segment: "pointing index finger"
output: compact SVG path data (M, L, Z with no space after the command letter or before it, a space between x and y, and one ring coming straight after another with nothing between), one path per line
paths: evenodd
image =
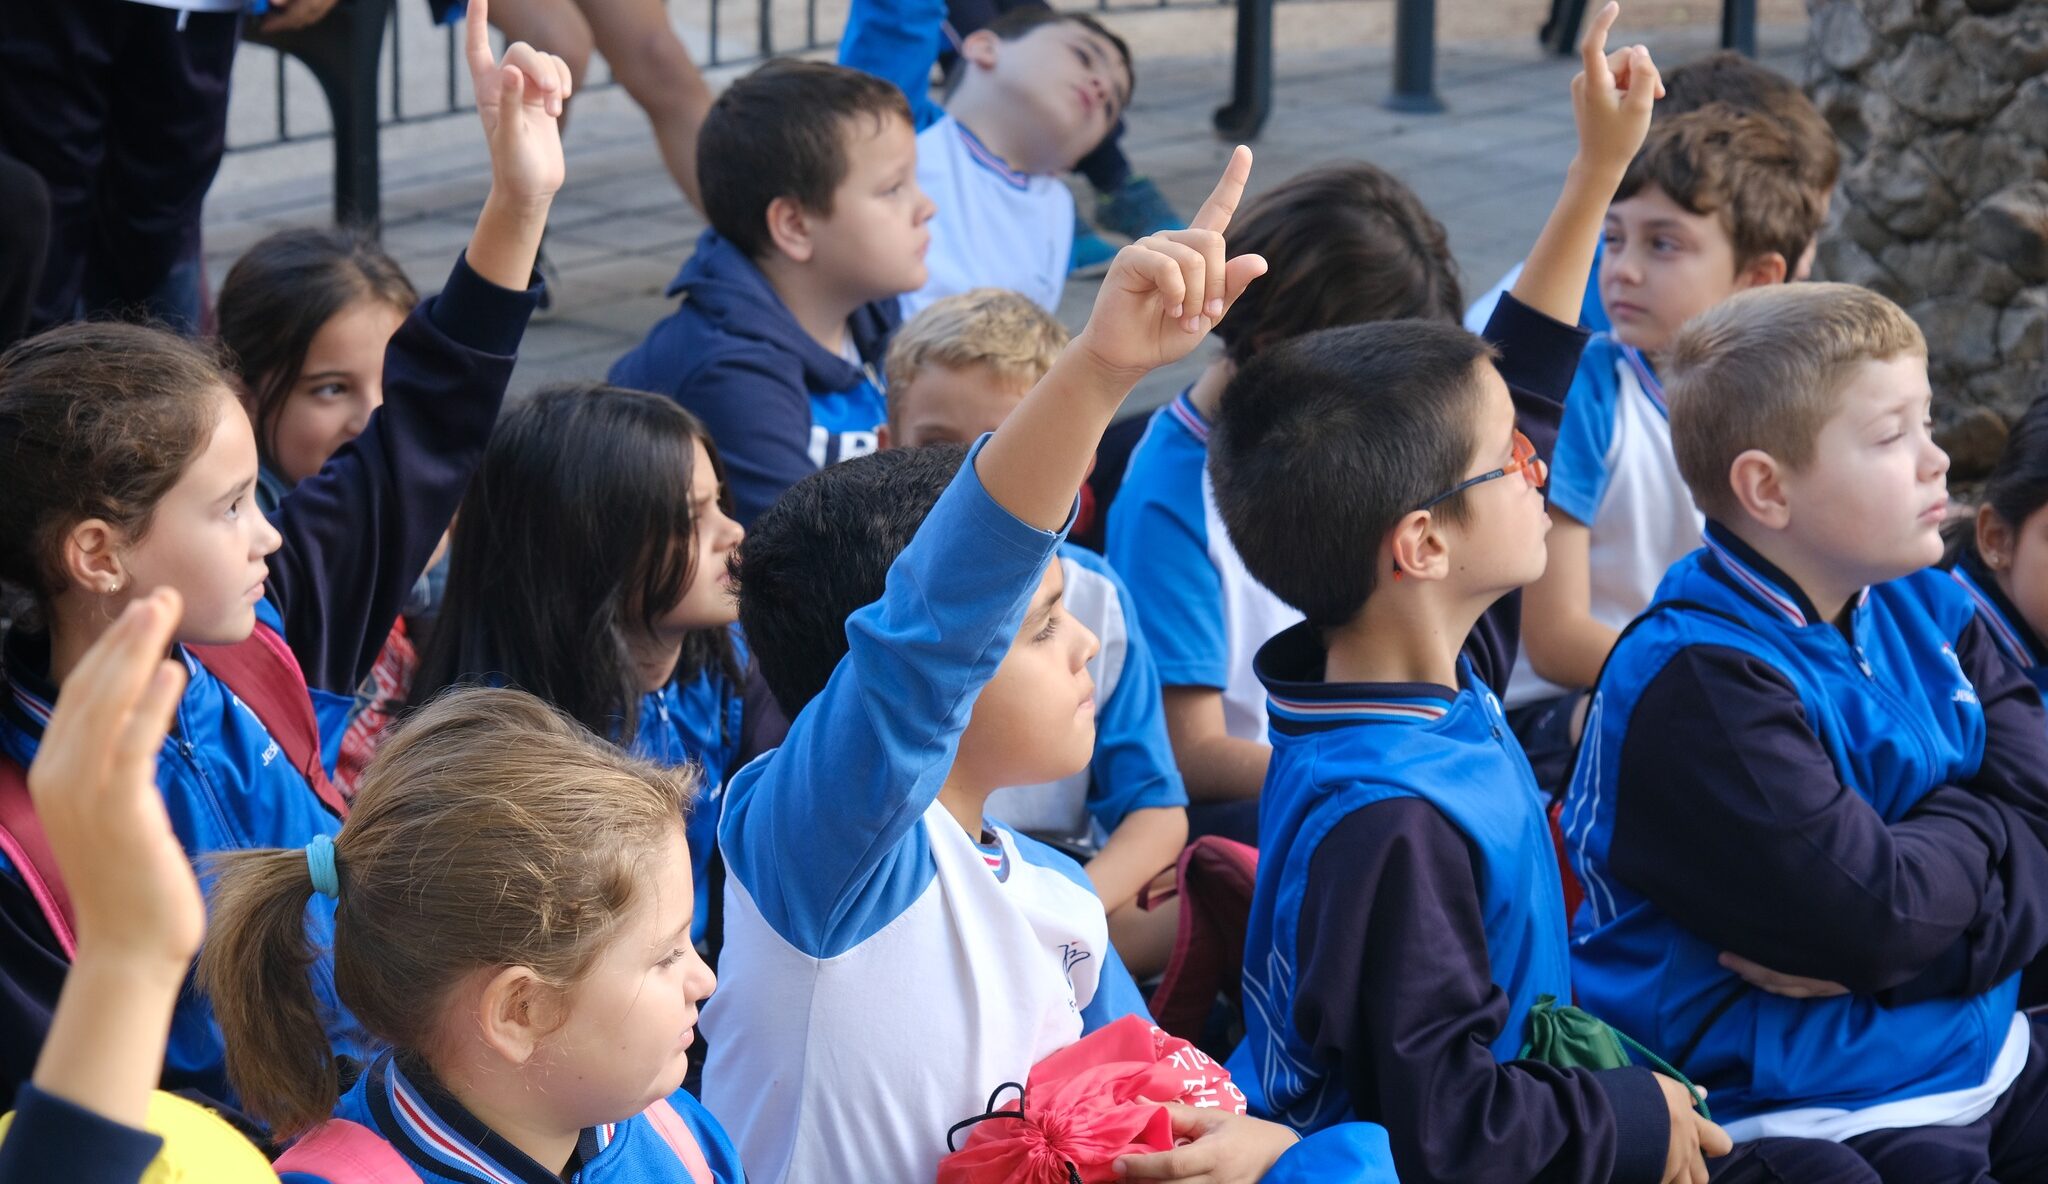
M1220 233L1226 230L1239 205L1248 179L1252 161L1252 152L1247 146L1239 145L1234 151L1214 190L1189 224L1190 229L1214 231Z
M488 0L468 0L466 16L466 52L473 77L480 77L491 70L496 64L490 46L488 28Z
M1601 9L1586 32L1580 47L1584 66L1590 79L1609 72L1605 49L1608 33L1619 17L1619 4L1614 0L1610 0Z

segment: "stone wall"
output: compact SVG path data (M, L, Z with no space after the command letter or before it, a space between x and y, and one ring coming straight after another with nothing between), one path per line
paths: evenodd
M1815 276L1863 284L1905 305L1929 338L1939 435L1954 457L1957 478L1981 477L2005 441L2005 424L2041 392L2048 375L2048 0L1808 0L1812 20L1807 87L1844 144L1843 173L1818 253Z

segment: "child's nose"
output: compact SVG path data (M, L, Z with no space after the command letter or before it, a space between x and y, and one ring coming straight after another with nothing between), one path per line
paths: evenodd
M1073 668L1079 671L1100 652L1100 640L1097 634L1077 621L1070 619L1075 626L1078 644L1075 650L1080 659L1075 662Z

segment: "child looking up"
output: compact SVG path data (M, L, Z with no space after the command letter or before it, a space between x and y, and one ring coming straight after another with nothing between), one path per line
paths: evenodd
M1149 880L1175 862L1186 839L1186 798L1161 716L1158 676L1144 635L1137 629L1123 582L1100 556L1064 541L1058 548L1066 609L1100 644L1088 667L1097 698L1095 751L1087 767L1050 783L998 789L989 799L987 813L1032 836L1095 852L1084 868L1108 915L1111 939L1134 975L1142 979L1163 969L1174 933L1176 909L1141 910L1136 899ZM904 325L889 354L890 416L883 447L970 443L1000 426L1034 383L1049 370L1069 336L1059 321L1018 293L981 289L935 302Z
M819 468L874 451L876 429L886 416L880 370L889 337L901 319L896 297L924 285L932 203L918 187L918 149L908 106L896 88L860 72L819 63L772 60L736 82L717 99L705 121L699 143L700 179L709 226L669 290L682 304L609 370L610 383L669 395L700 418L723 449L739 522L748 524L792 483Z
M1688 324L1670 350L1672 433L1684 479L1707 518L1705 546L1674 566L1602 672L1562 819L1586 898L1574 923L1574 981L1582 1003L1666 1055L1681 1050L1736 1138L1791 1134L1839 1142L1884 1179L2029 1178L2048 1155L2048 1129L2035 1120L2048 1094L2044 1023L2018 1011L2019 974L2048 944L2039 904L2048 890L2048 726L2037 690L2010 661L1966 591L1940 570L1948 459L1932 439L1924 337L1903 311L1883 297L1845 284L1795 284L1740 294Z
M1583 336L1571 323L1604 210L1648 126L1657 72L1639 45L1605 57L1603 41L1619 10L1609 3L1590 26L1573 92L1580 150L1516 289L1496 310L1487 343L1452 323L1404 320L1326 330L1273 347L1244 367L1224 394L1212 452L1217 503L1249 570L1307 617L1260 648L1257 668L1270 693L1274 752L1260 801L1261 854L1245 956L1246 1039L1230 1062L1258 1112L1310 1133L1361 1119L1385 1124L1402 1178L1454 1182L1705 1181L1702 1155L1726 1152L1726 1137L1692 1112L1693 1096L1678 1082L1637 1067L1595 1072L1519 1060L1528 1014L1541 995L1571 998L1560 881L1541 799L1495 698L1515 655L1515 589L1543 571L1545 459Z
M1191 799L1190 828L1256 843L1258 794L1270 753L1264 692L1252 670L1252 654L1269 638L1302 618L1247 572L1217 515L1208 472L1208 439L1222 392L1239 368L1263 350L1302 334L1337 325L1410 317L1455 321L1461 297L1444 230L1405 184L1372 164L1357 162L1318 168L1289 179L1250 204L1228 234L1232 248L1261 255L1274 270L1266 283L1255 285L1216 330L1226 350L1187 391L1152 416L1108 511L1108 559L1129 585L1136 614L1161 670L1167 728Z
M223 284L217 305L220 339L240 380L240 393L257 439L260 470L255 502L263 514L274 514L286 493L320 470L332 454L364 432L382 403L386 347L419 297L399 265L370 236L353 229L295 228L269 235L239 257ZM367 675L355 688L311 686L322 734L324 759L344 797L352 796L361 771L404 696L417 666L419 625L437 603L432 575L423 573Z
M694 784L688 772L627 756L522 691L480 688L452 692L408 718L372 765L347 826L302 848L221 854L208 939L200 954L199 981L217 1000L231 1078L248 1109L282 1137L315 1132L277 1164L286 1184L325 1184L329 1168L380 1160L435 1184L556 1179L739 1184L738 1160L713 1118L681 1088L698 1005L716 981L691 944L692 875L682 819ZM384 1049L342 1093L319 1025L302 914L316 896L334 908L333 964L340 997ZM322 1144L352 1136L348 1158Z
M901 449L824 471L797 487L757 524L740 556L741 620L769 688L793 720L785 743L731 779L718 839L727 865L725 972L748 989L715 998L706 1013L705 1099L734 1120L735 1137L755 1184L838 1175L855 1153L863 1176L892 1181L932 1179L951 1126L983 1111L995 1086L1024 1080L1039 1059L1142 1004L1108 940L1102 906L1078 865L986 818L983 805L996 788L1062 778L1087 765L1094 744L1095 689L1086 668L1097 642L1062 609L1063 565L1052 562L1097 442L1130 387L1150 368L1187 354L1263 266L1253 257L1224 261L1222 236L1250 168L1242 148L1192 228L1125 247L1103 285L1092 320L996 432L965 456ZM1223 1179L1255 1179L1292 1140L1286 1132L1239 1118L1199 1140L1197 1158L1257 1148Z
M1785 282L1820 228L1820 209L1798 175L1791 141L1772 120L1717 104L1657 124L1628 170L1606 215L1599 266L1601 294L1615 327L1594 337L1585 349L1560 431L1549 501L1556 516L1547 571L1526 593L1523 629L1527 659L1505 701L1546 790L1560 786L1576 746L1580 702L1622 627L1646 607L1665 570L1698 545L1699 516L1676 468L1659 365L1680 325L1740 290Z
M690 852L698 889L692 938L701 938L710 912L706 879L724 779L733 770L740 738L742 648L733 622L737 614L726 567L745 532L730 518L717 449L696 418L663 397L590 383L543 389L509 413L494 434L464 500L453 536L446 607L426 651L412 701L425 704L450 685L483 682L526 689L630 752L667 765L693 765L702 782L689 823Z
M183 613L173 640L190 677L156 776L175 830L189 856L253 846L296 845L338 829L344 805L325 777L307 684L352 688L364 677L442 532L495 419L536 294L528 287L535 248L564 169L554 120L564 88L562 64L519 45L494 60L483 23L486 4L472 0L469 58L493 162L493 183L467 250L441 293L419 305L389 343L385 404L366 429L284 499L274 525L254 508L259 449L230 377L201 350L159 331L115 324L71 326L19 343L0 358L0 452L10 457L10 494L0 501L0 577L31 594L36 611L5 637L6 697L0 701L0 758L22 768L32 762L51 711L79 658L128 602L164 585L182 594ZM18 865L0 878L0 965L5 1082L25 1077L69 961L69 921ZM220 1041L204 994L185 992L174 1015L164 1082L228 1102ZM324 947L332 912L322 905L305 918L310 941ZM353 1053L354 1025L334 1006L331 1032Z
M1111 135L1131 97L1134 80L1129 49L1125 42L1087 14L1032 7L1014 9L964 38L943 108L928 97L930 72L944 44L945 0L855 0L841 41L838 60L891 81L907 96L917 131L918 185L938 203L927 277L903 302L906 316L939 298L986 286L1018 291L1049 311L1057 311L1069 265L1075 218L1073 197L1060 178Z

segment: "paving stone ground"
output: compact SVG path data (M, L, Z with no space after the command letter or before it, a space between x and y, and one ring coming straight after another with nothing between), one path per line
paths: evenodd
M1447 228L1469 297L1487 287L1526 251L1556 195L1575 142L1567 87L1576 62L1540 54L1531 29L1498 41L1458 41L1439 47L1438 88L1449 109L1436 115L1397 114L1379 105L1390 84L1385 46L1281 50L1273 113L1255 147L1254 194L1310 166L1347 157L1371 160L1409 182ZM529 329L513 383L514 396L555 380L597 378L674 304L663 293L703 226L700 217L679 198L655 153L644 119L622 91L603 89L578 98L567 139L569 179L553 210L546 250L562 274L555 312ZM487 158L472 116L458 116L387 136L384 162L384 242L419 284L436 285L465 241L487 187ZM1226 97L1230 74L1227 38L1212 53L1140 59L1141 83L1129 112L1125 146L1139 171L1153 177L1177 207L1189 213L1205 196L1230 149L1210 130L1210 111ZM205 245L209 272L216 285L240 251L276 227L326 221L330 208L329 148L318 142L231 154L207 206ZM1802 71L1804 24L1772 23L1762 28L1762 60L1796 78ZM1714 31L1703 24L1640 35L1667 66L1712 49ZM1207 355L1152 376L1131 401L1132 413L1163 402L1192 376ZM1084 322L1097 282L1078 278L1069 282L1060 315L1074 328Z

